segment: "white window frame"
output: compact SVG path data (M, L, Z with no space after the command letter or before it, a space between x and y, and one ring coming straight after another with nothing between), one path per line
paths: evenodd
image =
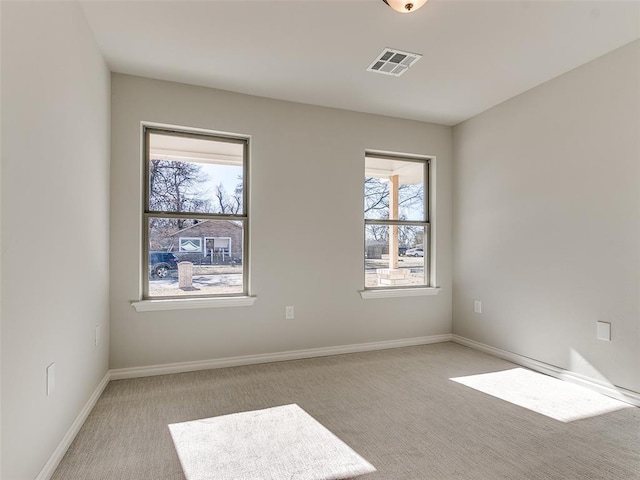
M214 249L215 247L215 240L217 239L221 239L228 240L228 248L229 252L231 252L232 238L230 237L204 237L204 256L207 256L206 247L207 240L214 240Z
M175 127L160 126L153 124L142 124L142 131L143 174L144 182L143 188L142 235L142 299L131 304L138 311L172 310L177 309L205 308L227 306L252 306L256 298L250 295L249 276L249 213L250 209L249 198L249 146L250 137L247 136ZM243 228L243 250L242 254L243 282L243 292L235 294L219 294L189 296L185 295L177 296L149 297L148 291L149 285L149 253L148 220L153 217L172 218L185 218L219 220L232 220L241 221ZM202 139L207 138L218 141L243 144L243 212L239 214L218 214L179 212L161 212L151 211L149 207L149 175L150 155L149 134L169 135Z
M221 239L228 240L228 252L227 254L230 258L232 255L231 251L232 247L232 238L230 237L204 237L203 249L202 250L203 258L207 258L208 257L207 246L207 240L213 240L214 242L213 252L215 255L215 240L217 239Z
M364 155L365 165L367 158L375 158L424 163L424 216L423 221L388 220L364 219L363 241L366 251L366 229L368 225L396 225L400 226L407 225L415 225L424 227L423 249L424 253L424 284L418 285L396 285L367 287L364 280L366 273L366 266L363 257L363 273L364 289L360 291L361 297L365 299L418 296L426 296L437 295L441 289L435 285L435 267L434 263L435 257L433 250L434 241L433 236L434 231L432 223L433 214L431 210L433 202L432 194L435 189L433 183L435 175L435 157L367 150Z
M179 244L179 248L178 249L179 253L202 253L203 249L203 241L202 237L179 237L178 240ZM200 248L197 250L190 251L182 249L182 244L183 240L194 240L198 242Z

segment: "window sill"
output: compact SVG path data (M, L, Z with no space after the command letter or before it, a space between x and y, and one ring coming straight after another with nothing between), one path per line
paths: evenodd
M359 292L362 298L366 300L369 299L402 297L425 296L431 296L438 295L441 290L441 287L426 287L424 288L415 288L393 289L387 289L365 290Z
M242 296L240 297L208 298L197 299L199 298L144 300L131 302L132 307L138 312L191 309L211 308L222 307L229 307L252 306L258 297L252 296Z

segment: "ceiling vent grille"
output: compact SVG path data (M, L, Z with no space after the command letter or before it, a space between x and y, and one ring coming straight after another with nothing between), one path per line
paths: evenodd
M400 76L420 59L423 55L387 48L386 48L376 58L366 70L387 75Z

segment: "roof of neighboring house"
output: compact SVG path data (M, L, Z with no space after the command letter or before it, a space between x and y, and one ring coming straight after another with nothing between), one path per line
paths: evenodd
M166 235L166 237L172 237L187 231L196 227L200 227L207 223L211 222L213 220L203 220L191 226L182 229L172 234ZM242 227L237 221L229 220L214 220L220 222L224 222L240 230Z

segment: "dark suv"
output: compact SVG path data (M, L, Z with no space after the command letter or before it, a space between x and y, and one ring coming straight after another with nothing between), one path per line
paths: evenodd
M175 270L177 267L178 259L172 252L153 252L149 252L149 270L151 275L156 277L163 278L167 276L170 270Z

